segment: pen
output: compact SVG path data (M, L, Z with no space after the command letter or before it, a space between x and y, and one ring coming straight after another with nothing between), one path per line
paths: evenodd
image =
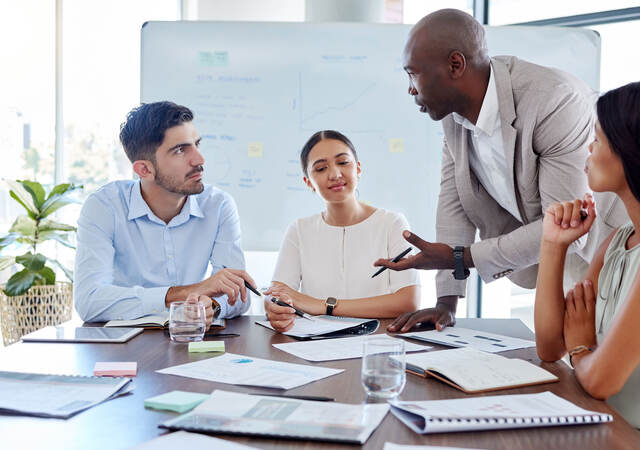
M312 321L314 320L311 315L300 310L272 296L271 301L274 303L280 306L288 307L293 309L295 310L295 314L299 316L307 319Z
M258 296L259 296L263 295L256 289L252 286L245 280L244 279L244 283L245 287ZM221 267L226 268L228 267L224 265Z
M302 400L317 401L327 402L332 401L336 399L327 397L319 396L293 395L277 394L269 394L253 393L248 394L250 395L265 396L278 397L296 399Z
M399 261L406 255L411 251L411 248L408 248L391 260L395 263ZM373 274L371 278L375 277L384 271L384 270L388 268L383 266L377 272Z

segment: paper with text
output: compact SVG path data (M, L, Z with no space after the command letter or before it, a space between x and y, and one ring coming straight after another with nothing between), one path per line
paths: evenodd
M517 338L459 327L448 327L441 331L434 330L419 332L412 332L399 335L403 337L421 340L448 346L459 347L469 347L492 353L531 347L535 347L535 341L526 340Z
M295 318L294 326L288 331L282 334L294 337L308 337L321 335L350 328L370 321L372 319L365 319L329 316L323 315L319 316L315 316L313 321L298 317ZM268 320L256 321L257 324L273 330L273 328Z

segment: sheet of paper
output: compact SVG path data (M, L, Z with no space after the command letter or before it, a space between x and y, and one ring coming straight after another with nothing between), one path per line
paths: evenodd
M224 341L200 341L198 342L190 342L188 346L188 352L225 352L225 345Z
M477 449L464 448L454 447L432 446L424 445L426 446L418 445L404 445L386 442L384 446L383 450L479 450Z
M193 425L209 430L219 430L233 433L296 437L300 438L338 440L364 443L368 437L380 423L388 411L389 404L358 404L354 405L332 402L319 402L290 399L279 397L256 396L217 390L212 393L210 398L188 414L164 423L163 426L186 427Z
M175 390L170 392L146 399L144 400L144 406L149 408L174 411L179 413L183 413L192 409L201 403L209 397L209 394L205 394Z
M314 320L309 320L304 318L296 317L294 325L291 329L283 334L295 337L304 337L315 336L345 329L367 322L372 319L363 319L339 317L320 315L322 316L314 316ZM273 328L267 319L264 321L256 321L256 323L273 330Z
M459 327L448 327L441 331L434 330L419 332L411 332L400 335L407 338L412 338L454 347L470 347L487 352L494 353L530 347L535 347L535 341L526 340Z
M174 375L236 385L245 385L284 389L289 389L300 386L343 372L343 369L336 369L281 362L227 353L220 356L158 370L158 373Z
M363 353L363 342L371 336L356 336L350 337L313 341L295 342L279 344L273 344L274 347L298 357L310 361L326 361L348 359L361 358ZM427 350L431 348L430 346L420 345L405 341L405 352L417 352ZM376 335L376 338L382 338L387 339L391 342L399 340L385 335Z
M94 376L112 376L117 377L128 376L135 377L137 373L137 362L96 362L94 368Z
M197 450L257 450L256 447L250 447L230 441L208 436L201 434L182 431L178 431L173 433L169 433L132 448L131 450L176 450L180 449Z
M484 352L470 348L458 348L411 355L407 355L406 360L407 367L416 366L423 369L434 370L442 374L468 391L493 389L510 386L530 384L545 381L556 381L557 377L544 369L524 360L513 358L507 358L502 356Z
M119 378L101 378L78 376L45 375L28 373L0 372L0 410L44 417L51 417L66 418L76 413L109 399L123 394L131 390L131 379Z

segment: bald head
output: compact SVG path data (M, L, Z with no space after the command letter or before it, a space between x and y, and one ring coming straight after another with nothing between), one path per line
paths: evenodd
M445 58L453 51L457 50L463 54L469 67L488 65L489 61L484 30L481 24L468 14L456 9L442 9L424 17L412 28L405 50L412 49L418 56L422 54L426 58L432 57Z
M420 107L421 112L428 113L433 120L440 120L452 112L456 112L466 117L474 123L485 93L490 73L490 65L483 26L469 15L461 11L453 9L443 9L428 15L419 21L411 30L404 50L403 63L410 80L409 93Z

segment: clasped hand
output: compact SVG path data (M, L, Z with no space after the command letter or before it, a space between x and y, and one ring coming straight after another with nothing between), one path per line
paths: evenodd
M595 329L595 309L596 299L593 284L590 280L586 280L577 283L573 289L568 291L565 301L564 328L564 335L565 347L568 351L581 345L591 347L597 344Z
M595 203L591 194L585 194L584 198L566 202L557 202L550 205L546 210L543 221L543 240L546 242L567 246L588 232L592 225L596 216ZM585 209L587 214L583 219L580 213Z

